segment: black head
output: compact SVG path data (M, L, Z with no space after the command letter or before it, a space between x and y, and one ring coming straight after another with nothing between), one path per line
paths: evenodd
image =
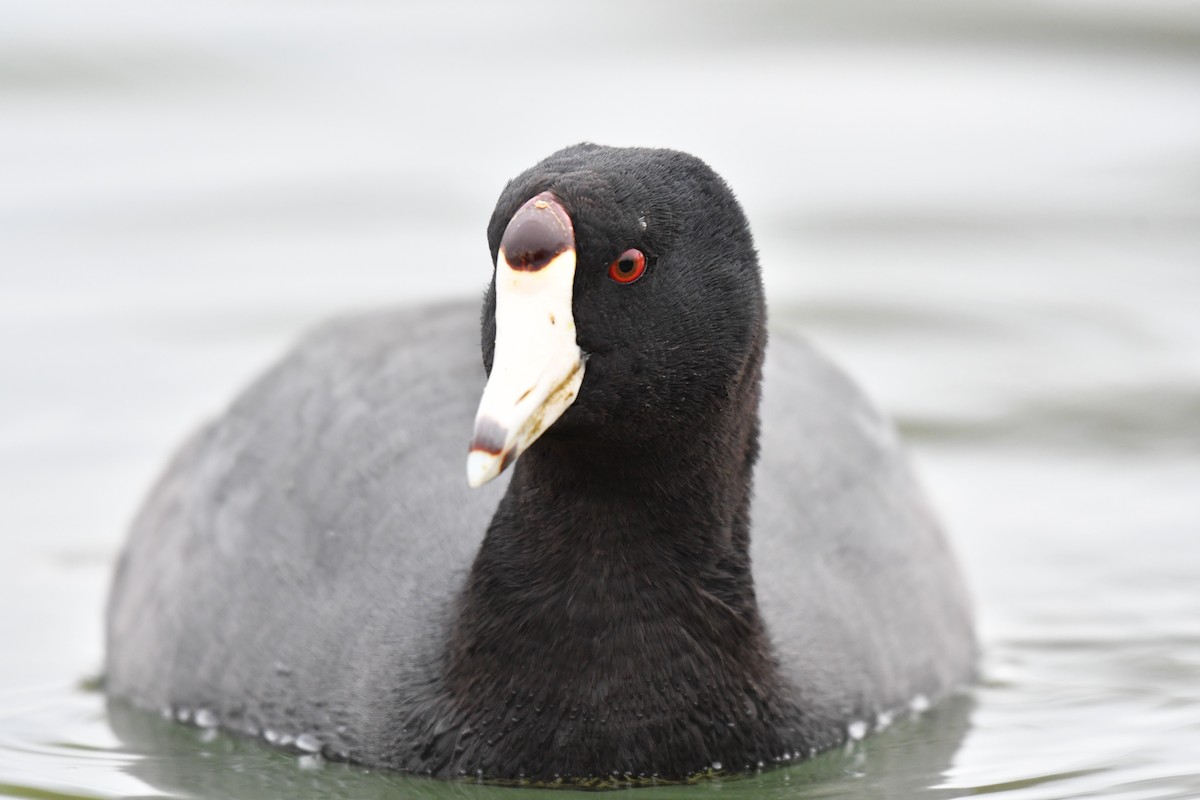
M572 303L578 345L587 361L579 396L546 435L584 436L613 442L643 440L729 406L731 393L740 391L749 366L758 364L764 341L765 308L759 270L750 232L741 208L725 182L701 160L678 151L579 144L557 152L509 182L499 199L487 231L494 264L509 222L530 199L547 192L563 206L574 228L576 259ZM491 373L495 335L496 289L494 276L482 310L483 365ZM613 264L632 249L645 255L645 272L630 283L634 263Z

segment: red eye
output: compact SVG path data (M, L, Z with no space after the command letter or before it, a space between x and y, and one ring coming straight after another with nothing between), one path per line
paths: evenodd
M632 248L623 253L610 265L608 273L610 278L619 283L626 284L634 282L644 274L646 267L646 257L640 250Z

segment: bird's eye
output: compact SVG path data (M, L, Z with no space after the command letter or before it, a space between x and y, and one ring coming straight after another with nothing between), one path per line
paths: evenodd
M619 283L626 284L634 282L644 274L646 267L646 257L639 249L631 248L622 253L610 266L608 273L610 278Z

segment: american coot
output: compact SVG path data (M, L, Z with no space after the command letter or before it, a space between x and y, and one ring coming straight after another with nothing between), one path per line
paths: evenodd
M482 306L482 362L470 342L478 313L462 303L334 320L310 336L182 449L141 510L117 570L108 609L107 689L114 698L332 757L447 777L600 781L612 775L670 779L803 757L861 735L881 717L936 699L970 680L976 655L969 606L957 568L890 429L842 374L801 341L778 333L766 349L765 309L756 253L741 209L723 181L700 160L680 152L578 145L556 153L507 184L487 229L495 271Z

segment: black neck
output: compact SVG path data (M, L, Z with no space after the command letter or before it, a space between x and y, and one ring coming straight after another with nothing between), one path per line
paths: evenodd
M474 772L473 759L487 760L486 773L608 775L614 770L682 778L720 760L737 768L783 751L779 682L755 598L748 553L751 473L757 451L759 350L722 406L680 428L660 427L639 443L621 444L545 437L518 460L512 482L494 517L460 599L449 645L446 684L462 722L480 733L477 746L464 744L460 765Z

